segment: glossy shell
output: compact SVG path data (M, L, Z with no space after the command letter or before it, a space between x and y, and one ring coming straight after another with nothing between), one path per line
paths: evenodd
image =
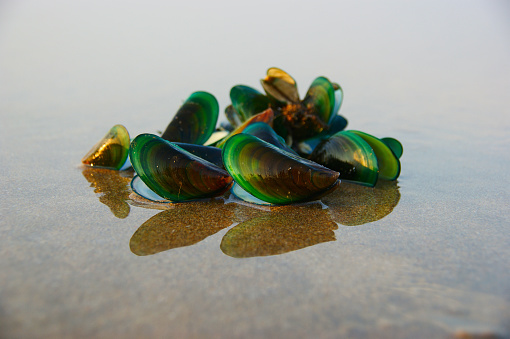
M342 131L321 142L310 156L311 160L339 172L341 180L347 180L374 187L378 178L378 162L373 150L368 143L356 134Z
M265 110L270 106L270 102L268 97L256 90L250 87L242 85L237 85L232 88L230 92L230 96L234 110L239 114L239 119L242 123L247 120L253 116Z
M131 145L130 156L133 167L142 180L150 189L163 198L176 202L213 197L222 194L231 186L232 179L226 171L211 163L188 152L176 145L166 141L157 136L149 134L141 134L134 139Z
M220 148L210 146L194 145L195 144L177 143L173 143L186 151L215 165L221 168L225 168L222 160L221 152L222 152Z
M283 138L276 134L272 128L266 123L262 122L255 122L244 129L243 133L252 135L275 146L279 148L287 151L296 155L298 154L288 146L283 139Z
M319 77L314 80L309 89L303 101L304 106L309 108L313 108L314 112L325 124L329 124L332 119L335 106L335 91L332 84L327 78L323 77Z
M343 90L340 85L336 83L332 83L335 95L335 103L333 111L333 115L337 115L343 101Z
M261 200L275 204L286 204L314 200L332 190L336 185L339 173L280 149L253 136L242 133L231 137L226 143L223 149L223 158L226 169L240 186L248 192Z
M268 96L273 98L278 101L286 103L299 103L299 96L296 82L289 74L282 70L274 67L267 70L267 74L265 78L261 80L261 84Z
M219 113L219 108L217 100L212 94L205 92L195 92L188 98L180 108L164 132L161 136L165 140L173 142L179 142L195 144L204 144L211 136L215 129Z
M318 145L320 143L324 140L329 138L333 135L345 129L347 125L347 121L344 117L340 115L336 115L332 120L330 124L328 129L323 131L317 135L311 138L302 141L297 144L297 148L301 156L307 157L311 154Z
M242 132L249 126L256 123L261 122L265 123L271 126L274 118L274 114L272 109L268 109L264 111L253 116L246 121L240 126L235 129L224 139L216 144L216 147L223 148L224 144L229 138Z
M349 131L360 136L363 140L367 142L373 150L376 156L378 161L379 171L379 178L387 180L393 180L397 179L400 173L400 162L391 149L384 142L377 138L369 134L363 132L357 131Z
M126 162L128 157L130 141L129 133L123 125L115 125L110 130L99 142L95 144L89 152L83 157L82 162L83 163L90 166L99 167L117 170L120 170Z
M397 158L401 159L403 152L403 147L401 143L396 139L388 137L384 138L379 139L383 142L390 148Z

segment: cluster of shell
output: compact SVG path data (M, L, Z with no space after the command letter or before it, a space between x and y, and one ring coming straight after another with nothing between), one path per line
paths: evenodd
M222 196L229 188L234 196L250 203L279 205L316 200L335 189L339 181L343 180L374 187L378 179L395 180L400 174L400 158L403 151L401 143L393 138L378 138L360 131L344 131L348 121L338 113L343 99L343 88L324 77L316 78L309 88L304 99L300 100L295 80L280 68L270 68L261 83L265 94L247 86L241 85L234 86L229 93L233 104L224 109L228 122L216 128L220 108L215 97L207 92L194 92L182 105L162 135L142 134L131 140L125 126L116 125L89 152L81 161L87 165L122 170L132 166L137 173L131 184L133 191L147 200L179 202Z

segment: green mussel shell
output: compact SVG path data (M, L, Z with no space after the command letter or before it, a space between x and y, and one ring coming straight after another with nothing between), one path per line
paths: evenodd
M319 77L314 80L309 89L303 101L304 106L308 108L313 108L314 113L326 124L329 124L332 119L335 106L335 91L333 86L327 78L323 77Z
M401 143L396 139L388 137L384 138L381 138L382 143L383 142L392 150L396 157L400 159L402 157L403 151L403 147Z
M230 96L232 103L233 108L238 112L241 122L245 122L247 120L251 117L267 109L270 105L270 101L268 97L256 90L250 87L242 85L237 85L232 88L230 92Z
M316 136L302 141L297 144L297 148L299 152L299 154L305 157L308 157L318 145L319 143L335 134L340 131L344 130L347 125L347 121L344 117L340 115L336 115L332 120L329 126L329 129L323 131Z
M273 98L278 101L286 103L299 103L299 96L297 87L296 82L289 74L282 70L274 67L267 70L267 74L265 78L261 80L261 84L268 96Z
M336 83L332 83L334 89L335 97L335 103L333 111L333 115L336 115L340 109L341 105L343 101L343 90L340 85Z
M131 144L130 156L133 167L142 180L150 189L163 198L176 202L213 197L222 194L231 186L232 179L226 171L211 163L186 151L182 148L155 135L147 134L141 134L135 138Z
M173 143L188 152L213 164L221 168L225 168L224 167L221 154L222 150L216 147L199 145L182 143Z
M247 127L258 122L262 122L272 126L274 118L274 113L272 109L268 107L268 109L251 117L242 124L235 129L228 135L222 140L218 142L215 146L222 149L226 141L231 137L238 134L243 132Z
M314 200L327 193L336 186L339 173L308 160L299 157L291 153L276 147L251 135L241 133L228 139L223 148L223 158L226 169L240 186L249 193L261 200L275 204L287 204Z
M195 92L187 99L177 112L172 120L164 132L161 137L167 141L188 143L195 144L204 144L211 136L215 129L219 114L219 106L217 100L212 94L205 92Z
M310 157L311 160L323 165L340 173L340 179L358 183L373 187L376 183L378 178L378 161L370 145L359 136L353 133L342 131L332 136L328 139L322 141L315 149Z
M373 150L377 158L379 167L379 178L387 180L393 180L397 179L400 173L400 162L397 157L390 148L384 142L377 138L369 134L363 132L357 131L349 131L359 136L368 143Z
M126 162L128 157L130 140L129 134L126 128L122 125L115 125L110 130L100 141L95 144L92 148L82 159L82 163L90 166L99 167L117 170L120 170Z
M298 154L287 145L281 136L277 135L273 129L266 123L262 122L256 122L246 127L243 132L244 133L252 135L277 147L281 149L285 150L296 155Z

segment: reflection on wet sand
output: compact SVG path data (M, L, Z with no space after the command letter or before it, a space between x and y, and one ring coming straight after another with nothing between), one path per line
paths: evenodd
M327 209L323 209L319 204L295 207L291 206L283 207L269 213L263 213L259 216L241 223L227 232L223 238L220 247L223 252L232 257L242 258L247 257L275 255L293 251L324 242L336 240L334 232L338 227L336 223L332 221Z
M225 234L220 245L221 250L227 255L238 258L278 255L322 243L336 240L334 231L338 229L337 223L350 226L359 225L381 219L392 212L401 197L396 182L379 182L374 189L354 184L342 183L335 192L321 199L329 208L323 209L321 204L313 203L305 205L274 207L267 211L234 203L226 204L220 199L165 205L166 210L157 214L145 222L132 236L130 242L131 251L138 256L149 255L176 248L193 245L235 223L239 223Z
M336 190L331 194L321 199L330 209L334 221L340 224L348 226L355 226L379 220L390 214L397 205L400 198L400 194L398 185L396 181L387 181L379 180L376 186L372 188L349 183L342 182Z
M192 245L199 242L232 224L234 219L234 206L231 204L225 205L222 200L209 200L211 201L190 202L186 203L176 204L172 208L159 213L154 216L141 225L131 238L130 243L130 248L133 253L140 256L149 255L175 248Z
M83 169L82 174L91 185L89 186L95 188L93 193L102 193L98 200L102 203L108 206L113 214L118 218L124 219L129 215L130 207L127 202L130 192L129 185L134 173L133 171L120 171L98 168L87 167Z

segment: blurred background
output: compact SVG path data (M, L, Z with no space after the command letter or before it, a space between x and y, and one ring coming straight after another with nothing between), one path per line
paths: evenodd
M498 99L506 95L510 84L509 70L510 40L510 4L506 1L435 1L419 2L397 1L382 2L294 1L214 1L173 2L157 1L21 1L3 0L0 4L0 71L2 116L16 120L27 115L36 122L43 117L53 123L75 124L104 130L116 123L124 123L129 130L137 133L164 128L180 105L194 90L206 90L218 97L222 111L229 102L229 89L238 82L261 89L258 82L268 68L274 66L284 69L296 79L302 96L315 76L324 75L344 86L345 98L342 113L352 122L371 128L378 128L372 112L382 119L392 119L395 123L427 112L428 120L444 118L444 108L456 117L446 122L453 123L467 115L455 113L476 102L493 120L480 119L479 123L509 126L508 114L503 113ZM95 125L90 125L90 118L101 117ZM29 114L36 102L38 115Z

